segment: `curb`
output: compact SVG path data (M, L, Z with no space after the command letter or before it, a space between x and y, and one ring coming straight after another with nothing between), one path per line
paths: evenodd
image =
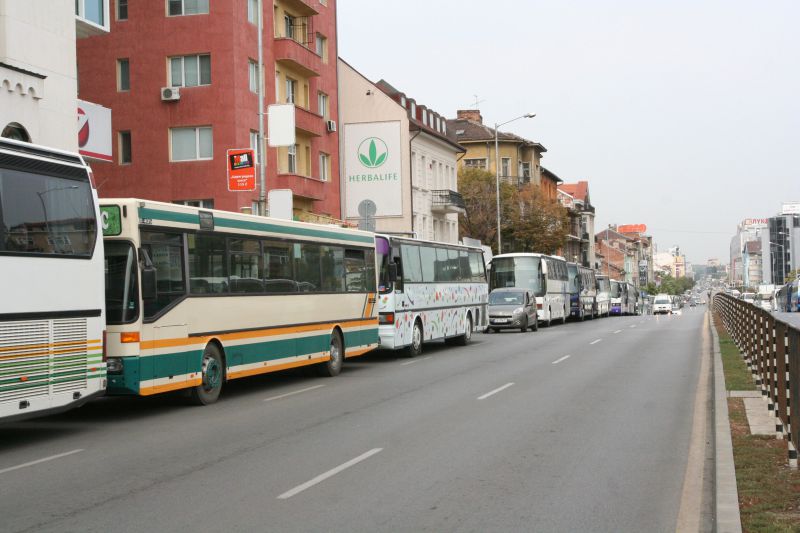
M727 404L727 396L718 335L712 321L712 314L709 310L708 317L708 326L711 331L712 339L714 383L714 438L715 454L714 477L714 505L715 531L737 533L742 531L732 446Z

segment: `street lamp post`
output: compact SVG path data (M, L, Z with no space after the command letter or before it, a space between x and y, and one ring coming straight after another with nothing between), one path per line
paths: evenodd
M523 118L534 118L536 114L528 113L523 115L502 123L495 123L494 131L495 135L495 156L496 178L496 203L497 241L498 245L497 248L498 254L502 254L500 203L500 172L499 149L499 140L498 133L499 127Z

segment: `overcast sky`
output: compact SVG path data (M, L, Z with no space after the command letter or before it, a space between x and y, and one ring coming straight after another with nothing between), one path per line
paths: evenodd
M730 238L740 220L776 215L783 201L800 201L800 28L800 1L794 0L679 0L546 0L403 0L339 0L339 55L374 82L383 78L421 103L451 118L459 108L472 108L477 94L485 123L502 122L531 111L538 116L513 123L504 129L542 143L548 149L542 164L567 182L588 179L598 231L610 223L645 223L661 251L678 244L693 264L714 256L728 262Z

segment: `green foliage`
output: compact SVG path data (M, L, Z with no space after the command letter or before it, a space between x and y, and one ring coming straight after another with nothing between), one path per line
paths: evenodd
M684 277L674 278L670 275L664 275L661 279L661 283L656 289L655 293L664 293L672 295L678 295L682 294L687 290L694 288L695 282L692 278Z

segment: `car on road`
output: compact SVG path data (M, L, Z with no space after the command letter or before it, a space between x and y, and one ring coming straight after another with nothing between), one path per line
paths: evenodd
M653 315L662 314L670 314L672 311L672 301L669 295L661 293L656 295L653 301Z
M486 331L492 331L497 332L501 329L518 329L522 332L526 332L529 328L533 330L538 330L537 312L535 298L527 290L516 288L496 288L489 294L488 305L489 324Z
M741 294L740 299L741 299L749 303L754 304L756 298L756 294L752 292L745 292Z

